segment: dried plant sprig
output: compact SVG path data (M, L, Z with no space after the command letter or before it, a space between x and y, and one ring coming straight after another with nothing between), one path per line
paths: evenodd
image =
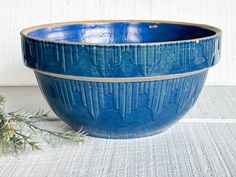
M35 150L41 150L38 142L32 138L32 134L36 134L39 132L44 132L57 137L72 141L76 143L82 143L86 134L81 128L78 132L72 131L64 132L54 131L42 128L37 125L38 121L51 120L53 119L49 117L49 112L46 112L40 109L35 113L24 112L19 113L18 111L14 112L6 113L4 111L5 102L5 98L0 95L0 155L11 153L18 155L20 151L28 149ZM24 130L25 127L28 127L30 131L26 133Z

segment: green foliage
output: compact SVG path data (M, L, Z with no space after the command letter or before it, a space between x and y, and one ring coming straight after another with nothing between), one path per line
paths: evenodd
M42 110L37 111L39 112L33 113L24 112L22 113L16 112L4 113L5 98L2 96L0 96L0 156L4 154L9 154L9 153L17 155L22 151L27 149L36 150L41 150L38 142L33 139L32 135L35 134L44 132L57 137L72 141L76 143L83 142L85 133L81 128L78 132L71 131L65 132L53 131L39 127L37 124L40 121L46 120L50 120L49 113ZM31 131L24 131L26 126Z

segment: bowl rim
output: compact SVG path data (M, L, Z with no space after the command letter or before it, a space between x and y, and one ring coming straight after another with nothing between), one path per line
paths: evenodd
M210 25L186 22L173 21L163 20L91 20L87 21L73 21L65 22L51 23L33 26L28 28L23 29L20 33L21 36L25 38L31 39L36 41L45 42L55 43L66 44L82 45L101 46L128 46L126 45L132 46L153 45L172 44L176 43L191 42L197 42L197 44L200 40L204 40L213 38L222 34L222 30L216 27ZM215 32L215 34L204 37L190 39L182 40L169 41L157 42L134 43L97 43L79 42L59 41L54 40L35 37L29 36L28 34L33 31L36 30L48 27L52 27L65 25L80 24L90 24L95 23L93 24L100 23L118 23L121 22L129 22L136 23L140 22L149 23L157 23L161 24L163 23L174 24L178 24L182 25L199 27L205 29L211 30L211 31Z

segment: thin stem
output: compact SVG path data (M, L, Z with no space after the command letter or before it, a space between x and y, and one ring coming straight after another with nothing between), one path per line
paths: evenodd
M55 136L61 138L67 139L74 140L77 142L81 141L82 143L83 139L83 138L86 134L80 130L80 131L77 132L77 135L76 133L72 134L71 133L69 134L68 135L66 131L66 133L56 132L41 128L37 126L32 124L33 123L27 122L26 121L26 125L31 128L41 131L41 132L45 132ZM76 135L78 136L75 136ZM74 139L73 138L74 136Z
M17 132L19 131L15 131L16 134L20 136L29 144L32 143L28 140L29 138L29 137L20 133Z
M48 112L44 112L41 108L35 113L30 113L26 112L18 113L18 111L7 113L4 112L5 98L0 95L0 151L1 155L8 153L14 153L16 156L20 150L25 150L29 146L34 150L40 150L40 148L35 141L32 140L31 136L23 131L23 128L27 126L31 132L36 134L38 131L47 133L51 135L73 141L77 143L83 142L83 139L86 134L81 129L77 132L67 131L69 132L63 132L53 131L39 127L35 124L40 121L52 121L58 119L50 119Z

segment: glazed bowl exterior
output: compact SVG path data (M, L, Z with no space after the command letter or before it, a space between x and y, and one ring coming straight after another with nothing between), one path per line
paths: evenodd
M195 24L155 21L94 21L92 22L75 22L45 25L29 28L22 31L22 50L25 65L34 70L40 88L45 98L52 109L60 118L76 130L82 127L92 136L108 138L131 138L152 135L163 131L182 117L195 103L203 87L209 68L219 62L221 43L221 31L213 26Z

